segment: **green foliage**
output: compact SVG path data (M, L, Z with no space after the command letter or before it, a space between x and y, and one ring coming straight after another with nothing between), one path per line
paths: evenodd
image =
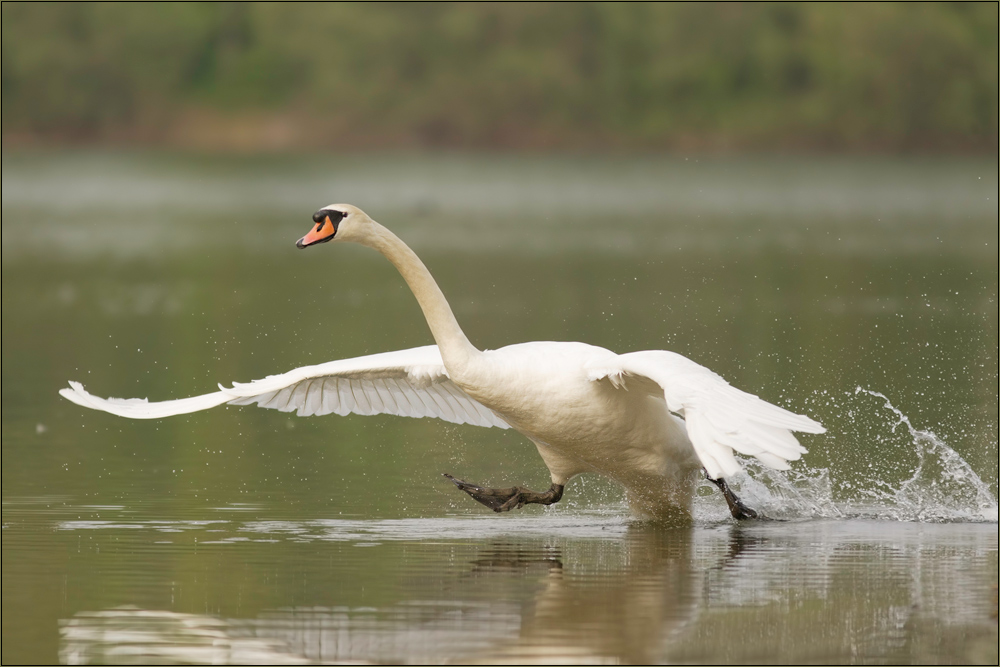
M812 148L845 150L997 150L998 4L737 4L679 3L361 4L235 3L231 4L3 3L3 129L5 137L116 139L224 143L233 118L283 119L293 128L272 142L279 147L388 146L619 148ZM186 136L183 127L206 123L211 132Z

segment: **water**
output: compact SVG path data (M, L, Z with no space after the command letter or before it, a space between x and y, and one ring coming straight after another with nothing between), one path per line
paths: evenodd
M4 156L2 250L3 662L15 662L649 662L997 662L997 166L995 161L467 157L330 155L261 158L58 152ZM547 487L547 474L532 446L515 433L384 416L304 419L268 410L229 408L154 422L132 422L80 409L55 393L73 378L98 395L171 399L325 360L428 344L419 309L390 264L364 248L325 246L304 253L293 249L317 207L337 200L358 204L409 242L434 272L473 343L490 348L527 340L582 340L617 350L672 349L710 367L738 387L822 421L829 433L801 438L810 452L786 474L754 466L733 483L748 503L780 521L734 526L715 487L700 486L692 528L666 530L630 521L620 489L596 477L576 478L560 504L496 517L442 480L442 471L487 484Z

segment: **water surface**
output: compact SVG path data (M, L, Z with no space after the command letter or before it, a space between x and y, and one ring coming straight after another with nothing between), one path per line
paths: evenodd
M353 155L246 158L62 152L3 156L3 662L517 662L988 662L997 660L997 170L996 161L585 158ZM708 366L740 388L824 422L830 432L802 438L810 453L788 474L753 466L736 484L748 503L783 521L734 526L712 486L699 488L694 528L665 530L630 521L620 489L596 477L577 478L560 504L496 517L442 480L442 471L488 484L548 486L547 474L531 445L516 433L385 416L302 418L258 408L229 408L153 422L130 422L68 404L55 392L73 378L98 395L176 398L322 361L430 343L419 309L393 267L368 249L327 245L302 253L292 246L321 204L357 203L411 244L435 274L472 341L486 349L528 340L581 340L620 351L669 348Z

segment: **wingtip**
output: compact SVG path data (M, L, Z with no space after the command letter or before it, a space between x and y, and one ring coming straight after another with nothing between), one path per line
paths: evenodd
M91 407L87 399L88 395L81 383L73 381L69 381L70 387L60 389L59 394L66 399L76 404L86 407Z
M803 432L815 434L821 434L826 433L827 429L823 425L818 422L814 420L809 419L810 424L808 429L801 429Z

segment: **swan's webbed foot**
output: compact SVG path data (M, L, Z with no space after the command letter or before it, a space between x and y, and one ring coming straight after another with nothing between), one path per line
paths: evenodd
M744 504L734 493L723 478L715 479L709 477L706 470L706 478L720 489L724 496L732 516L737 520L756 519L762 518L758 512Z
M442 474L451 481L460 489L477 501L498 513L520 508L528 504L537 504L550 505L560 501L565 486L553 483L548 491L540 493L517 487L499 489L484 487L458 479L447 473Z

